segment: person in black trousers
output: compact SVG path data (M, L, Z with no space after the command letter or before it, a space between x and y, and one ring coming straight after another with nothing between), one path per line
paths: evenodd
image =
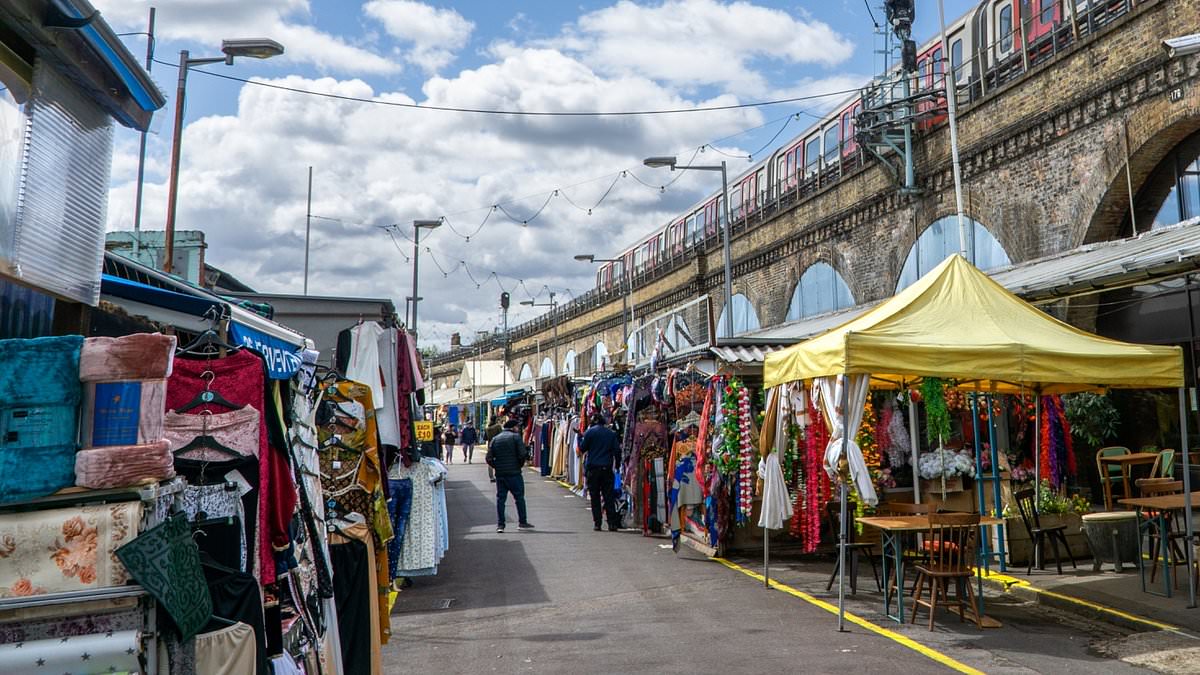
M523 482L522 469L529 456L528 449L520 435L516 431L521 424L512 418L504 422L503 431L490 440L486 463L494 470L497 493L496 501L498 521L497 532L504 533L506 523L505 512L508 493L512 493L517 508L519 529L530 529L534 526L528 522Z
M595 532L601 530L601 501L606 515L609 531L619 531L619 520L614 493L615 475L614 470L619 466L620 456L619 438L615 432L605 426L603 418L599 415L594 415L590 422L591 426L584 434L581 444L581 451L586 455L585 466L587 487L590 497Z

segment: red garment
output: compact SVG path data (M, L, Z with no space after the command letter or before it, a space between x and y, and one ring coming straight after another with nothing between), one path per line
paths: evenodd
M281 450L269 446L266 426L265 373L263 360L252 352L242 349L223 358L203 359L177 358L167 386L166 409L175 410L193 401L206 387L202 374L210 370L213 374L211 388L236 406L249 405L259 411L259 471L258 536L261 583L268 584L276 580L273 548L285 548L289 542L288 525L296 507L298 497L290 476L290 468ZM222 406L201 405L189 410L188 414L199 414L206 409L215 413L230 412Z
M413 375L413 363L407 342L413 338L405 331L399 331L397 337L397 373L396 384L398 408L397 417L399 427L401 448L414 448L413 429L412 395L415 390L415 383Z

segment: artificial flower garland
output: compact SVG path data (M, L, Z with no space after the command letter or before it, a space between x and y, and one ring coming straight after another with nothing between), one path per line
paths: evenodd
M1040 433L1041 437L1040 460L1040 478L1047 481L1056 490L1066 483L1067 478L1076 474L1077 468L1069 423L1064 413L1061 398L1056 395L1042 397L1043 412Z

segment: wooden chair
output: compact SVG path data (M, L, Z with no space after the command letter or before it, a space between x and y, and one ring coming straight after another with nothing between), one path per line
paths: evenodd
M856 594L859 560L864 556L870 564L877 588L882 592L882 586L878 570L875 561L874 543L868 542L859 543L854 541L856 529L854 523L849 523L847 530L846 554L850 573L850 588L852 594ZM826 512L827 520L835 539L840 531L840 503L836 501L831 501L826 504ZM840 571L841 558L839 554L835 561L834 569L827 584L827 592L831 589Z
M1150 475L1151 478L1174 478L1174 462L1176 451L1172 449L1161 450L1152 467Z
M1103 490L1106 510L1110 512L1113 508L1112 503L1113 499L1112 487L1115 483L1123 486L1123 475L1120 465L1105 465L1099 460L1103 457L1132 454L1128 448L1117 446L1110 446L1098 449L1096 455L1096 465L1098 474ZM1126 493L1125 498L1132 497Z
M1073 567L1077 568L1065 536L1066 524L1047 527L1042 526L1035 505L1035 489L1026 489L1015 493L1013 497L1024 525L1034 546L1027 570L1027 575L1031 574L1035 560L1039 570L1044 570L1044 544L1049 541L1054 555L1058 575L1062 574L1061 556L1058 545L1061 541L1064 550L1068 556Z
M1173 511L1166 519L1166 532L1158 532L1156 524L1157 511L1143 510L1143 516L1150 518L1151 527L1148 534L1148 545L1150 554L1151 576L1151 584L1156 580L1161 545L1160 537L1165 536L1168 542L1168 567L1186 566L1186 553L1183 547L1187 545L1185 528L1182 522L1182 515L1180 511ZM1134 482L1141 497L1154 497L1183 493L1183 481L1160 478L1151 479L1140 479ZM1174 584L1178 586L1178 574Z
M971 580L980 520L979 514L948 513L930 515L930 529L927 536L929 560L916 566L918 573L917 592L914 601L911 623L915 623L918 610L923 606L929 608L929 628L932 632L939 599L948 604L948 587L952 579L955 583L960 622L965 620L963 593L965 587L977 627L982 628L978 605ZM929 600L922 599L927 587L929 594Z

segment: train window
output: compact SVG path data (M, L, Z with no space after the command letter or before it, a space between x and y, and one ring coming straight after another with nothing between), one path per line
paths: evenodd
M703 238L705 233L707 206L696 213L696 228L698 237Z
M758 170L757 175L757 183L758 203L760 206L766 201L766 194L768 187L768 182L766 176L766 168Z
M1040 20L1042 24L1047 25L1053 24L1054 20L1055 7L1057 0L1040 0L1040 5L1041 15Z
M951 45L951 69L955 83L960 83L964 80L963 55L963 39L957 39Z
M917 89L920 90L925 89L927 85L928 73L928 60L923 59L918 62Z
M726 220L725 203L725 199L723 196L719 196L717 202L717 221L719 225L723 226Z
M805 143L804 157L805 161L804 168L804 174L806 178L819 170L820 149L820 135L814 135Z
M742 215L743 215L752 208L752 192L753 188L751 179L748 179L742 183L741 190L741 203Z
M789 172L788 168L791 155L790 151L777 159L776 180L777 188L780 190L784 189L786 178Z
M696 228L696 221L695 214L687 218L687 226L686 230L687 236L687 242L690 244L695 243L698 239Z
M826 166L836 163L839 155L839 126L835 124L828 127L824 133L824 162Z
M1013 13L1012 4L1006 4L998 10L997 17L997 24L999 43L999 51L1006 54L1013 49L1013 25L1012 25Z
M932 69L931 86L934 88L940 88L942 85L942 79L944 71L943 54L942 49L938 48L933 52L932 59Z

